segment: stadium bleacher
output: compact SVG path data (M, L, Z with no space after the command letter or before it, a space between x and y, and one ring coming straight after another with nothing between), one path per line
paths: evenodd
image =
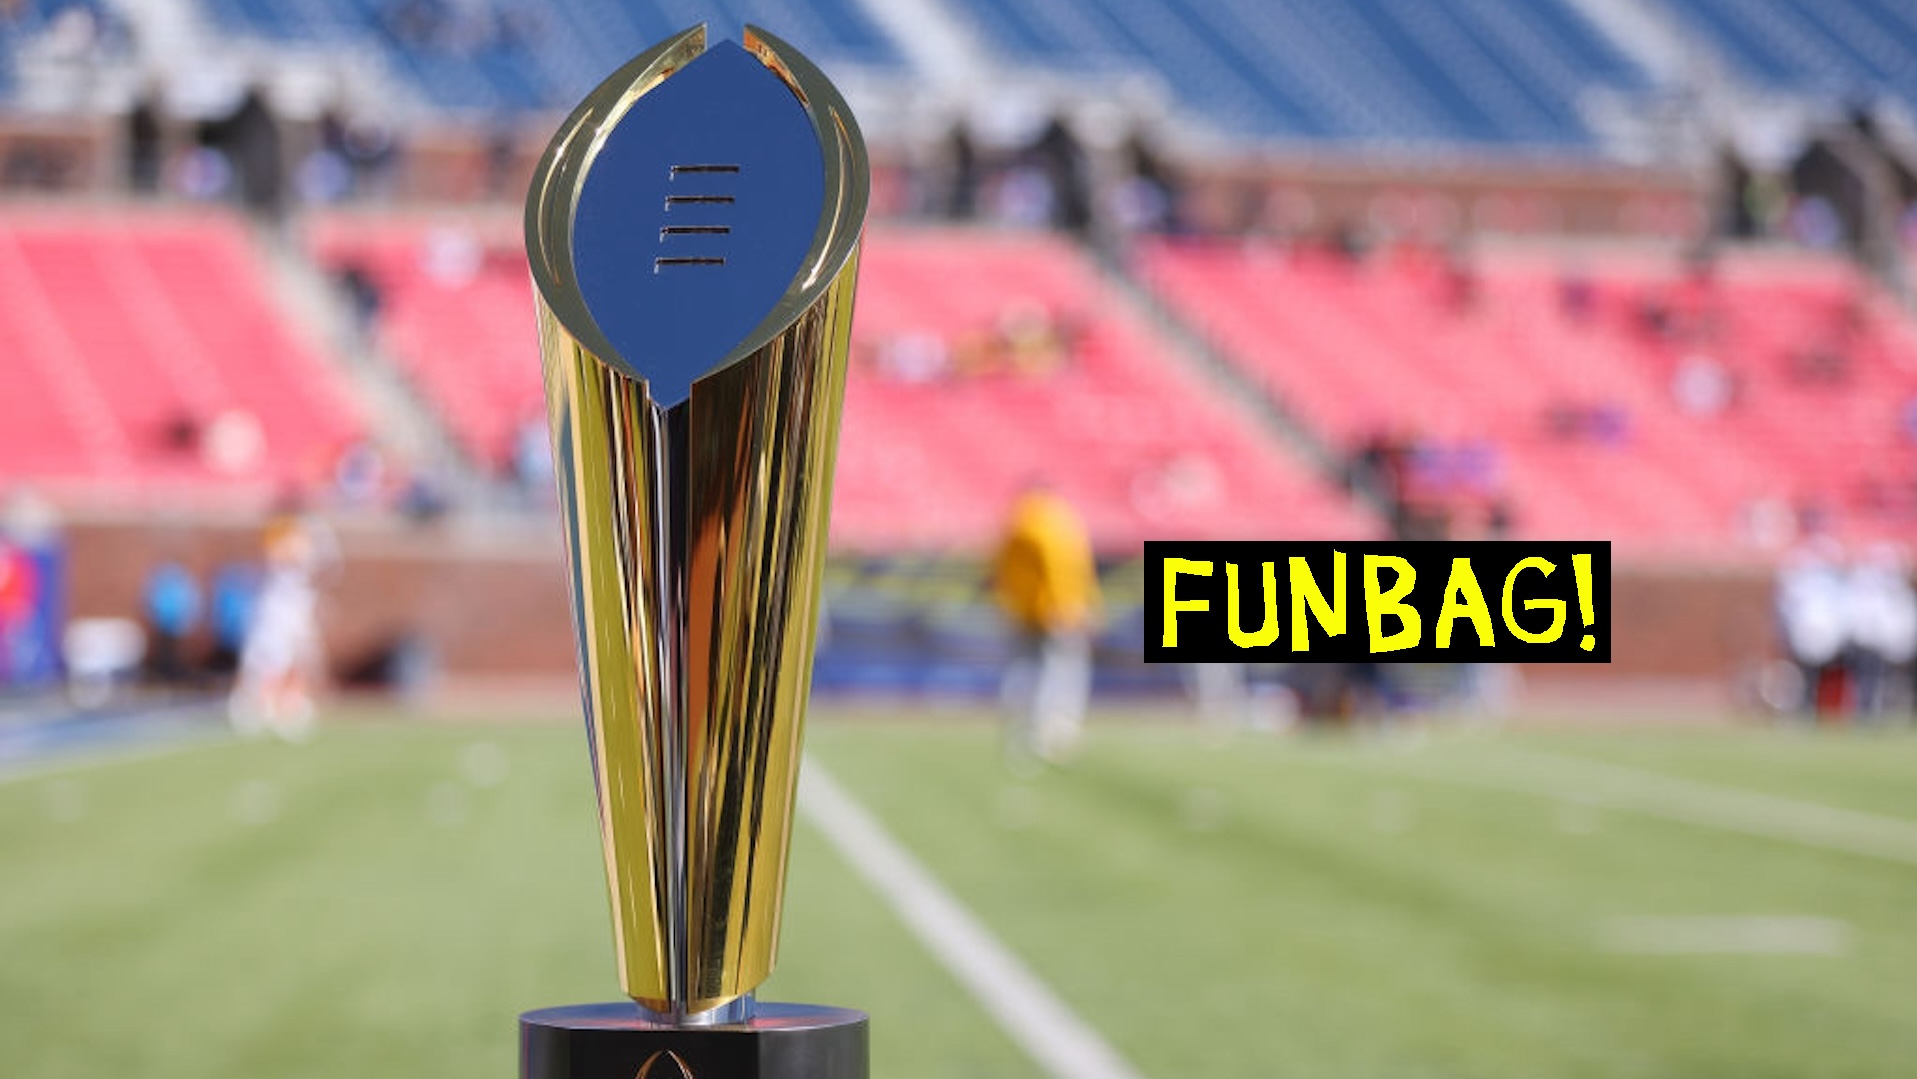
M1494 0L1470 4L1400 3L1382 0L1329 4L1298 0L971 0L961 5L998 49L1017 62L1085 73L1147 72L1165 80L1191 115L1233 136L1391 143L1447 142L1577 147L1591 140L1578 108L1579 96L1594 85L1628 90L1644 85L1643 73L1562 0Z
M1843 263L1811 257L1744 256L1721 259L1707 277L1685 270L1675 258L1514 253L1481 255L1465 280L1440 257L1389 256L1358 264L1327 254L1284 255L1235 244L1167 244L1143 252L1141 270L1230 355L1329 440L1353 452L1380 433L1420 439L1438 446L1483 446L1493 462L1484 484L1513 501L1518 534L1554 538L1605 536L1633 549L1732 549L1761 541L1752 531L1767 509L1814 507L1851 535L1911 534L1914 517L1890 490L1914 459L1901 411L1917 397L1917 329L1905 313ZM1687 407L1676 387L1684 364L1705 369L1704 399ZM1588 289L1588 315L1566 310L1567 281Z
M694 23L712 21L715 32L733 35L747 22L779 27L780 34L822 62L894 69L902 62L894 45L873 25L856 0L719 0L638 5L611 0L553 0L544 3L450 4L426 0L345 0L339 3L304 3L297 0L203 0L214 22L229 32L275 41L363 48L375 52L430 105L453 111L505 112L569 108L593 86L641 50Z
M1487 0L1465 5L1426 5L1373 0L1338 4L1253 0L959 0L948 7L1008 64L1088 75L1147 75L1169 87L1189 116L1231 136L1398 144L1459 143L1577 148L1590 144L1579 101L1592 86L1631 91L1645 84L1643 72L1563 0ZM466 6L422 0L352 0L338 5L290 0L203 0L218 26L270 40L376 49L430 104L447 109L498 111L565 107L636 51L693 22L711 18L722 33L750 21L776 25L799 46L827 62L898 71L905 60L856 0L731 0L725 3L630 5L601 0Z
M1740 77L1762 86L1841 101L1861 101L1886 95L1917 107L1917 9L1896 0L1819 0L1815 4L1782 0L1664 0L1683 28L1714 47Z
M1378 523L1316 477L1204 380L1173 361L1165 342L1103 282L1081 254L1053 236L894 230L871 236L861 273L863 283L854 327L855 371L849 380L833 521L835 542L855 549L989 545L1021 484L1045 478L1083 510L1096 543L1104 549L1133 549L1145 538L1325 538L1375 535ZM1049 374L1000 371L917 379L872 370L888 340L927 334L956 343L1034 304L1076 330L1070 358Z
M1371 534L1377 525L1316 479L1205 384L1167 359L1166 345L1110 292L1071 245L1046 235L886 230L870 235L863 265L834 515L835 540L853 549L950 548L989 542L1015 492L1039 470L1084 509L1100 545L1121 548L1148 536L1325 536ZM383 339L475 457L503 466L523 425L544 419L524 260L498 246L491 257L445 256L445 226L337 216L316 226L312 241L321 261L335 268L359 264L378 281L383 295ZM901 338L931 336L955 353L996 328L1007 313L1034 307L1076 328L1077 341L1057 372L889 375L882 354Z
M308 230L307 242L320 264L337 273L354 267L372 280L380 293L378 340L431 402L469 458L502 469L513 454L515 438L526 423L544 421L529 278L524 258L503 229L475 236L469 224L336 215L316 220Z
M10 301L0 309L0 354L8 358L0 401L0 454L7 476L55 486L136 482L149 491L271 486L323 476L339 449L362 431L350 398L320 355L293 331L269 291L268 274L239 220L217 213L40 210L0 213L0 284Z

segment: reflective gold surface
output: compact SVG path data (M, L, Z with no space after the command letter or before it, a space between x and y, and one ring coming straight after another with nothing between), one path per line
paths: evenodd
M726 1005L762 982L774 965L824 550L868 174L863 144L841 97L803 55L751 27L743 44L785 80L805 104L826 155L826 208L809 254L785 296L742 344L693 385L690 400L670 411L651 400L646 384L605 361L612 349L587 312L572 274L571 213L596 149L627 107L706 47L702 26L649 50L593 93L555 137L535 177L526 220L562 515L565 521L582 679L622 983L628 994L653 1011L682 1018Z

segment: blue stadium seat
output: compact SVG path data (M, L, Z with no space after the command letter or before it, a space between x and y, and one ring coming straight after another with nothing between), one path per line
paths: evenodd
M972 19L989 44L1015 60L1094 75L1138 70L1160 76L1186 106L1230 135L1311 141L1333 139L1389 143L1588 144L1590 136L1579 116L1576 99L1592 85L1634 90L1645 84L1645 75L1561 0L1470 0L1441 4L1409 0L960 0L957 7Z
M383 51L390 69L415 86L427 103L454 111L506 112L567 107L641 49L696 22L708 22L717 36L736 36L745 23L764 23L822 62L895 69L904 63L896 49L855 0L663 0L638 6L614 0L500 0L489 7L495 24L478 33L441 23L444 33L429 29L436 15L467 9L430 0L200 0L215 24L249 36L297 43L370 45Z
M1711 42L1739 75L1763 87L1830 98L1861 99L1890 96L1917 107L1917 9L1906 0L1713 0L1665 0L1685 29Z

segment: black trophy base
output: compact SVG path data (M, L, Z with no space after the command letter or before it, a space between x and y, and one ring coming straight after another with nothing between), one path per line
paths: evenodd
M868 1079L868 1016L856 1010L810 1005L757 1003L754 1017L743 1023L699 1027L658 1025L645 1020L631 1002L563 1007L529 1011L520 1016L520 1079Z

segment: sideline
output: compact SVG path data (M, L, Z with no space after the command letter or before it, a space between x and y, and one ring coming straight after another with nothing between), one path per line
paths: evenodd
M1104 1038L1062 1000L943 885L812 757L803 761L799 806L801 813L822 832L833 847L887 903L927 950L959 981L1014 1042L1055 1079L1143 1079Z

